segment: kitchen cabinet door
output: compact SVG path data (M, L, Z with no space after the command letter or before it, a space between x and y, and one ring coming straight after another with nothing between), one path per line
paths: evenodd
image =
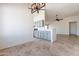
M44 39L47 39L48 38L47 35L48 34L47 31L44 31Z
M47 39L50 40L51 40L51 32L49 30L47 33Z

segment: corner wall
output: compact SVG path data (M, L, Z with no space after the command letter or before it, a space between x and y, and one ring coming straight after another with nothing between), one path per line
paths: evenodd
M28 9L26 4L9 4L5 3L7 4L0 4L0 6L1 12L0 10L1 14L0 13L1 16L1 20L0 18L1 23L0 27L1 25L0 29L1 27L1 31L0 32L1 32L0 37L1 37L0 42L0 49L6 48L21 44L25 43L29 41L30 41L34 40L32 38L33 34L32 36L33 32L32 34L33 30L33 21L30 10Z

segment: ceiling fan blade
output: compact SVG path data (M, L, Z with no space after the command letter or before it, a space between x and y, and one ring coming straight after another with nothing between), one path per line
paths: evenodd
M56 19L56 21L59 21L64 19Z
M61 21L58 19L56 19L56 21Z

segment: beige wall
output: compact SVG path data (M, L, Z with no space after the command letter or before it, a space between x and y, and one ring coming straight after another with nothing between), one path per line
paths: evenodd
M1 22L1 26L0 24L1 28L0 26L1 30L0 33L1 31L1 35L0 35L2 39L0 39L0 49L1 49L13 46L20 44L23 44L24 43L32 40L32 36L33 26L33 20L29 9L28 9L26 4L0 4L0 8L1 12L0 10L1 14L0 12L1 16L1 20L0 18Z

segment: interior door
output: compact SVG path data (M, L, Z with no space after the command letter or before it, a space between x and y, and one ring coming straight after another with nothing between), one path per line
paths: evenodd
M70 22L69 25L69 34L72 35L76 35L77 33L77 22Z

